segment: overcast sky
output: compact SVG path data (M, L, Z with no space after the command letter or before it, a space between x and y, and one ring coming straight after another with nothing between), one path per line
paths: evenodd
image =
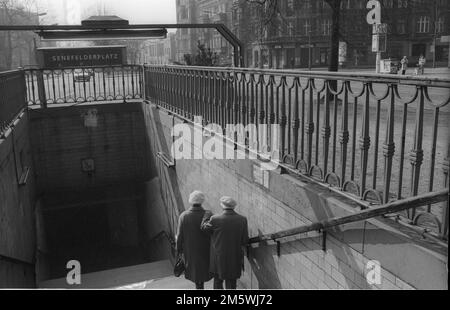
M116 14L123 18L130 20L133 23L176 23L176 15L175 0L104 0L105 6L111 6L112 9L116 11Z
M38 0L39 12L48 12L47 16L42 18L42 23L46 24L59 23L64 23L64 17L69 13L63 7L79 8L79 15L86 14L91 11L93 6L101 7L103 6L109 11L122 18L127 19L132 23L176 23L176 11L175 0ZM71 17L78 15L76 11ZM64 1L68 2L64 6ZM96 15L94 11L91 15Z

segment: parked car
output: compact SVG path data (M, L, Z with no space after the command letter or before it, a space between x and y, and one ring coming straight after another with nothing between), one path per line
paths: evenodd
M94 69L87 69L86 71L90 76L94 77L95 76L95 72Z
M77 82L89 82L91 78L91 74L88 72L84 71L82 72L78 72L74 74L74 81Z

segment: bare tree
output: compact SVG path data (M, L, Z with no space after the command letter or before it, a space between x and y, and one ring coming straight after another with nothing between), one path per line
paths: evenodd
M340 30L341 0L324 0L330 8L332 13L331 33L330 44L329 71L338 71L339 67L339 50ZM259 17L259 25L263 32L267 32L269 27L281 27L276 21L276 17L279 16L283 19L279 5L280 5L280 0L246 0L246 3L258 5L260 14ZM259 39L262 41L263 39L260 35ZM299 2L303 0L295 0Z
M324 0L330 7L332 11L331 33L330 44L330 55L329 66L328 70L333 72L337 72L339 68L339 52L340 30L340 16L341 0Z
M5 69L10 69L15 65L14 60L14 56L19 59L17 65L23 65L25 61L31 63L34 57L33 49L34 50L33 42L34 34L29 32L8 31L0 34L0 53L3 57L3 61ZM24 24L29 24L35 22L38 18L37 8L35 0L24 0L19 2L18 0L0 0L0 16L1 24L11 25Z
M197 54L194 56L190 54L186 54L184 55L184 59L187 65L190 66L207 66L209 67L216 66L218 61L218 57L217 53L213 52L211 48L207 48L205 44L203 44L199 41L198 40L197 47Z

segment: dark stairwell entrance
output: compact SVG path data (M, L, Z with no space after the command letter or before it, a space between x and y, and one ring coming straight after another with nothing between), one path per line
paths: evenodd
M43 210L43 219L48 247L48 263L51 278L65 277L67 273L66 263L74 259L80 261L83 273L89 273L132 265L148 263L151 259L150 254L151 249L146 245L146 240L142 237L144 233L143 223L139 223L139 200L126 200L122 199L116 202L96 202L75 204L71 205L47 203ZM86 197L86 192L79 194Z
M164 229L164 215L157 214L162 210L158 182L151 182L157 174L152 167L151 157L140 102L125 104L83 105L69 108L65 107L30 111L31 142L38 192L38 218L42 222L37 224L41 238L39 253L40 260L37 265L38 284L49 280L65 278L68 272L67 263L73 260L80 262L83 275L120 268L170 260L171 254L169 240L162 238L153 239ZM90 123L85 120L95 114L95 121Z

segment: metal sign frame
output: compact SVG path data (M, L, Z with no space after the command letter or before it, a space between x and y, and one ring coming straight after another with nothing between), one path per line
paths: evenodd
M378 53L382 52L386 52L387 48L387 35L385 34L374 34L372 37L372 52L376 52Z
M92 26L84 25L0 25L0 31L33 31L42 36L46 32L51 32L58 31L69 36L71 31L90 30L94 31L103 30L103 31L110 30L126 30L159 29L165 28L166 29L216 29L224 38L228 42L233 46L234 54L233 52L234 64L237 67L244 67L244 50L242 42L236 37L236 35L223 24L212 24L147 24L125 25L119 25L115 24L98 26L90 25Z
M387 34L387 31L388 27L387 23L380 23L378 24L373 24L373 34Z

